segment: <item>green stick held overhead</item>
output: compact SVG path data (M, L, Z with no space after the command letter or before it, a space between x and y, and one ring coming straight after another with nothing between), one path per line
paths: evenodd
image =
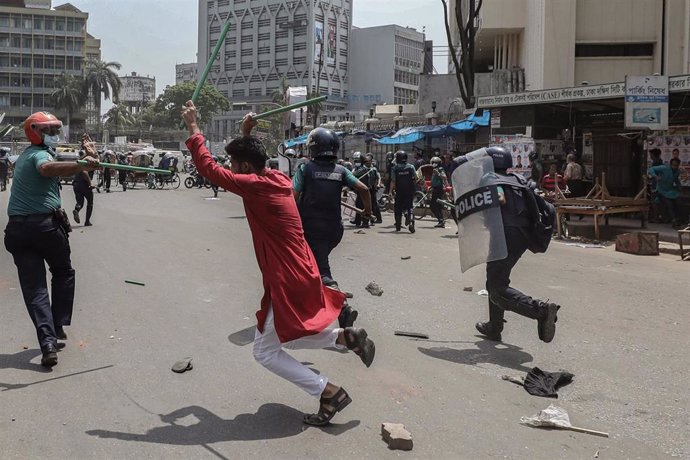
M198 82L194 92L191 98L192 102L196 103L201 90L204 84L220 50L223 45L226 36L229 30L231 22L227 21L216 44L214 48L203 72ZM184 121L180 125L180 129L184 129Z
M99 166L112 169L119 170L131 171L136 172L142 172L169 175L173 173L168 170L158 169L146 167L141 167L108 163L100 162ZM88 163L84 160L78 160L76 164L85 165Z
M274 115L283 113L292 110L311 105L319 103L327 100L327 96L321 96L319 97L299 102L289 105L271 110L257 114L253 116L253 120L260 120Z

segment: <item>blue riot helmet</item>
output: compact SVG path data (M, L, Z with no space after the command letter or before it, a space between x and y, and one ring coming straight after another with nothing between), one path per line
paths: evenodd
M340 141L334 131L319 127L311 131L307 139L306 146L312 158L317 159L324 159L329 160L337 158L337 154L340 146Z
M487 154L492 158L493 162L494 170L497 172L505 173L507 169L512 168L513 166L513 158L511 153L507 151L504 147L497 147L490 147L486 149Z

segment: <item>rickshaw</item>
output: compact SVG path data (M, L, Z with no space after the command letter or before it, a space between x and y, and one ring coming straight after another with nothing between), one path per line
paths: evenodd
M155 177L156 188L162 189L167 185L174 189L180 188L181 180L179 175L177 172L178 159L176 154L172 152L166 152L161 158L158 169L168 170L172 173L168 175L160 174L156 174Z
M151 189L156 187L155 174L146 172L127 172L127 187L133 189L138 184L144 185ZM153 152L143 151L136 151L131 154L130 165L146 168L153 168Z

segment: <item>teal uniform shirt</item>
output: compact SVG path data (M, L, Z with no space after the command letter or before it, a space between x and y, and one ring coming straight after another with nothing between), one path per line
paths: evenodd
M303 168L299 167L293 177L293 190L300 192L300 193L304 191L304 179ZM345 182L348 187L353 188L357 182L360 182L354 175L351 171L345 168L344 178Z
M55 160L45 146L30 145L18 158L14 167L14 174L7 212L8 216L21 216L35 214L46 214L51 213L60 208L61 204L58 178L42 176L39 172L39 168L42 164Z
M431 186L434 188L440 188L444 187L444 183L446 179L446 175L443 167L439 166L439 167L434 168L431 181Z

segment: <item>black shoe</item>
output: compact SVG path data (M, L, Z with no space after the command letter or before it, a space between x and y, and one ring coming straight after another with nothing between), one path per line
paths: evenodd
M401 231L401 225L397 224L395 226L395 231L397 232Z
M377 218L375 221L376 224L380 224L383 223L383 222L381 218Z
M74 209L73 212L73 217L76 223L80 223L79 212L78 210Z
M336 289L340 288L339 287L337 282L328 276L323 276L321 277L322 281L322 285Z
M491 323L487 322L479 322L475 324L476 330L485 337L489 340L500 342L502 341L501 332L496 332L492 327Z
M341 328L352 327L358 316L358 312L348 305L345 305L342 309L340 314L338 318L339 326Z
M541 340L547 343L551 342L554 338L556 329L557 313L560 307L559 305L552 303L543 303L542 306L544 310L544 314L542 318L538 319L538 335Z
M90 226L94 225L90 222L89 221L85 222L84 226Z
M362 224L362 228L365 228L366 229L370 228L370 224L367 222Z
M433 228L445 228L445 223L442 221L441 221Z
M64 330L65 329L61 326L59 326L55 328L57 339L62 340L67 340L68 337Z
M46 346L43 350L42 354L41 365L45 367L52 367L57 365L58 361L57 350L58 350L56 346L51 344L51 345Z
M405 219L405 226L409 226L411 222L411 220L408 214L407 216L406 214Z
M408 226L408 231L409 229L410 233L415 233L416 230L415 229L414 221L412 221Z

